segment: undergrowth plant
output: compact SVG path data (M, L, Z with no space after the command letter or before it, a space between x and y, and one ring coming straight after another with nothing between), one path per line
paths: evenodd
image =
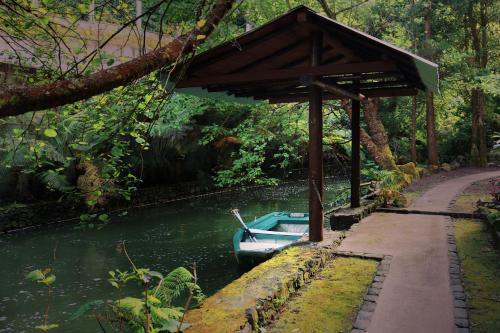
M190 325L184 322L184 315L193 302L200 303L205 297L197 283L196 264L193 268L193 273L182 267L177 268L165 275L147 268L140 268L135 265L128 254L124 244L122 244L124 252L130 262L132 269L127 271L115 270L109 272L108 282L115 288L120 290L123 295L125 289L131 282L139 285L142 291L140 295L122 297L114 301L95 300L83 305L71 316L71 321L86 315L95 319L103 332L107 332L106 328L120 332L148 333L171 332L183 332ZM183 296L187 298L183 307L175 305Z
M43 269L37 269L30 272L26 275L26 279L35 282L44 286L47 290L47 300L45 308L43 320L43 324L35 326L34 328L41 331L45 332L59 327L59 324L55 323L49 323L49 313L51 304L52 296L52 285L56 280L56 276L53 269L52 264L48 264L50 266ZM52 258L51 262L53 263L56 259L56 255L57 243L52 254Z

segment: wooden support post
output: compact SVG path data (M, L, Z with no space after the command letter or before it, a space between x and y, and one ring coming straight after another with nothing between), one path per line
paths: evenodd
M323 125L322 106L322 93L321 88L312 84L309 88L309 165L309 238L310 241L318 242L323 240L323 153L322 148ZM313 67L321 65L322 32L313 31L311 38L311 67Z
M356 100L352 99L352 109L351 126L352 138L351 169L351 208L360 207L360 167L361 169L360 160L360 102Z

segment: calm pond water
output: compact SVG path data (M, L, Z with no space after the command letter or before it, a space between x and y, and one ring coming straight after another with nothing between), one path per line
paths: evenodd
M100 332L95 321L83 318L73 321L67 320L79 306L91 300L107 298L117 298L116 290L107 282L108 271L115 269L128 270L130 266L119 245L122 240L126 241L127 251L138 267L147 267L163 273L180 266L190 267L196 260L199 282L205 294L211 295L240 275L232 250L232 236L239 224L229 213L230 208L238 207L244 219L248 221L272 211L283 211L306 212L308 204L306 182L270 188L262 188L186 201L180 201L160 207L132 211L126 216L114 218L114 222L101 230L77 230L71 225L1 237L0 242L0 332L34 332L33 326L42 324L46 301L46 290L41 286L25 280L25 274L34 269L46 267L56 248L56 260L53 268L58 280L54 283L49 322L58 323L60 327L50 332ZM346 186L346 183L335 182L326 186L326 199L332 198L336 188Z

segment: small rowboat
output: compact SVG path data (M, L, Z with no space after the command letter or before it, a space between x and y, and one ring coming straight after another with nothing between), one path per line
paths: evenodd
M268 259L278 252L290 246L308 233L309 229L309 214L303 213L274 212L263 216L245 225L237 211L232 213L241 221L243 227L238 229L233 237L233 242L234 250L238 263L250 264Z

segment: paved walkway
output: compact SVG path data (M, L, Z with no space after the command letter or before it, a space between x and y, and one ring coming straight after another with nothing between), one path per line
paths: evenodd
M410 205L409 209L413 209L429 211L447 211L450 203L454 198L457 195L461 193L473 182L494 177L500 177L500 170L490 171L482 173L474 174L453 179L444 182L434 187L426 192L411 205Z
M386 278L367 332L372 333L453 333L455 329L454 321L452 293L450 288L448 266L449 266L447 236L445 227L448 217L431 215L375 213L360 222L352 234L344 240L338 250L393 255L388 276ZM426 192L412 205L411 209L446 211L451 200L471 183L478 180L500 176L500 171L495 171L461 177L444 182Z

